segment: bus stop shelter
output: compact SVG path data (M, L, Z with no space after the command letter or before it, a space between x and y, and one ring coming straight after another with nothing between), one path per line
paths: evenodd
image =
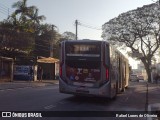
M47 57L43 57L37 60L38 66L41 66L43 70L43 79L46 80L51 80L56 79L59 74L59 59L54 58L50 57L46 58Z
M55 58L49 57L47 58L41 58L37 60L37 62L42 63L54 63L59 62L59 60Z

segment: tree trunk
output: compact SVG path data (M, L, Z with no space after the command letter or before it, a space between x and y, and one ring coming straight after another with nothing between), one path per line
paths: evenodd
M151 70L152 69L148 68L146 70L148 78L148 82L151 82ZM149 67L149 66L148 65L148 67Z
M148 82L151 82L151 59L146 60L149 61L147 62L146 63L145 59L141 59L141 60L143 63L148 77Z

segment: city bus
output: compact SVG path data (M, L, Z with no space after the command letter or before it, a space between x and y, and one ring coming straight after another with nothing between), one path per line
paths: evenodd
M125 55L122 54L107 42L106 41L92 40L65 40L67 41L62 41L60 45L60 59L59 80L59 90L61 93L65 93L83 96L92 96L110 98L115 98L117 94L123 92L128 85L129 77L129 68L128 59L123 56Z

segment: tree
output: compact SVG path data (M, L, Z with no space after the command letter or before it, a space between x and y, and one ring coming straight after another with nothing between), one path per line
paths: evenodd
M16 9L9 18L10 19L12 19L14 23L16 23L18 21L19 24L15 24L17 26L17 30L22 31L33 31L31 25L32 27L32 19L29 19L30 17L37 8L34 6L29 6L28 8L27 4L27 0L23 0L21 1L15 2L12 6L13 8L17 8Z
M5 53L10 56L12 55L13 56L18 54L13 54L14 51L14 53L22 51L24 51L22 52L28 55L33 55L33 50L35 49L34 44L35 46L35 39L39 34L40 21L44 20L45 17L43 15L39 16L38 13L38 8L37 8L34 6L27 6L27 0L21 0L23 1L19 1L13 4L12 7L16 8L16 9L7 20L2 21L0 24L0 38L1 36L0 44L1 48L0 52L3 53L4 53L4 47L5 49ZM4 42L1 42L2 41Z
M65 31L62 35L64 39L69 40L75 40L76 39L76 35L74 33L66 31L66 33Z
M143 55L140 57L139 58L143 63L145 67L148 76L148 80L150 83L151 79L151 69L152 61L151 63L152 58L156 52L160 45L160 7L158 4L154 3L155 4L146 5L140 8L138 8L135 10L129 11L125 13L120 14L118 17L112 19L104 24L102 30L103 28L103 32L102 37L107 40L113 44L115 44L119 43L125 45L125 46L130 48L132 53L141 54Z
M29 16L31 19L32 21L33 19L33 22L38 24L39 26L40 22L41 21L42 21L46 19L44 15L40 15L39 17L38 12L38 8L36 8L36 9L31 11L31 15L30 13Z
M33 36L31 33L22 32L18 32L12 29L7 29L11 27L9 25L7 26L6 24L6 27L0 27L0 56L3 55L1 56L14 57L20 55L29 55L31 51L33 46L32 42L34 41Z
M40 25L38 30L37 31L37 35L35 39L35 52L37 56L42 56L49 57L50 55L51 44L52 45L54 45L51 47L55 48L56 45L59 38L58 39L58 34L56 30L55 31L56 26L54 25L47 24L43 24L41 25ZM53 53L54 57L56 57L55 53L57 54L56 50L57 52L57 49L53 49Z
M16 8L16 9L7 20L2 21L0 24L0 53L7 54L4 56L8 56L13 57L21 54L12 54L18 50L18 51L25 54L22 55L29 56L42 56L49 57L50 55L50 51L51 45L56 48L58 48L57 45L60 36L55 29L56 27L55 25L45 24L43 24L39 23L43 20L45 20L45 16L41 15L38 15L38 8L34 6L27 6L27 0L22 0L15 3L14 3L12 7ZM56 57L58 56L58 52L54 52L57 51L58 50L53 49L53 52ZM4 51L5 48L5 53Z
M18 15L19 15L19 21L22 21L24 24L28 18L26 17L30 17L30 16L36 8L37 7L33 6L28 7L27 4L27 0L24 0L16 2L12 5L13 8L17 8L13 14Z

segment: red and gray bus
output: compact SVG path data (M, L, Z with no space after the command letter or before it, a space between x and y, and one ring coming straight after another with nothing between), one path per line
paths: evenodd
M61 93L65 93L77 95L93 96L102 97L112 98L116 97L117 93L123 92L127 86L128 88L129 72L129 67L128 60L117 50L107 42L106 41L90 40L67 40L60 43L60 59L59 86L59 90Z

